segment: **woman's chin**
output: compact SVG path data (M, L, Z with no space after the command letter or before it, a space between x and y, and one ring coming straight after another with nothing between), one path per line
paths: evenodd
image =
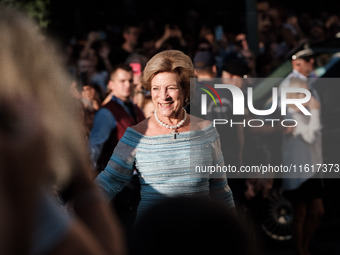
M175 111L171 109L171 110L158 109L157 111L157 115L160 117L164 117L167 118L171 117L175 115Z

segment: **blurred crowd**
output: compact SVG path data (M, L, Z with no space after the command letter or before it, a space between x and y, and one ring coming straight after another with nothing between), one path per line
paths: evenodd
M37 204L17 196L18 190L11 185L3 185L4 191L0 192L0 199L5 201L6 217L27 208L18 219L9 217L12 221L0 220L0 225L4 225L2 236L11 229L11 224L18 222L10 233L8 246L0 246L0 250L8 250L7 254L28 254L31 248L27 239L32 229L40 231L45 239L32 242L37 250L34 254L44 254L44 250L55 246L63 236L67 237L61 245L65 250L56 250L55 254L69 254L87 249L88 254L125 254L125 235L121 233L120 215L112 217L110 208L99 193L93 179L96 170L100 170L100 151L110 154L104 161L105 168L115 146L110 143L114 130L119 130L113 142L118 142L128 126L134 125L155 114L150 93L143 88L141 78L148 61L157 53L167 50L180 50L191 58L198 79L215 78L237 79L233 84L243 90L245 85L237 82L245 78L265 78L295 52L307 45L317 45L340 38L340 14L322 13L316 17L306 13L297 13L262 0L257 5L258 40L256 49L251 49L249 38L246 31L231 32L224 24L200 21L200 13L190 10L186 20L166 19L160 24L155 20L139 21L131 20L122 26L112 24L88 31L82 36L69 38L61 44L62 55L58 56L73 81L64 79L62 68L56 70L52 63L57 60L57 54L49 59L49 52L53 52L35 31L33 23L25 28L26 20L10 13L3 17L11 22L2 25L12 31L3 35L4 50L0 52L3 60L1 64L3 73L3 103L0 121L0 149L4 156L0 162L0 166L13 171L2 171L7 174L2 180L22 180L20 195L36 198ZM261 160L268 153L280 153L273 137L274 131L254 133L237 128L220 139L232 142L221 144L227 153L224 157L226 162L236 165L259 163L254 161L248 162L246 156L252 154L252 159ZM294 157L303 151L307 153L315 148L303 139L313 125L313 140L319 141L316 145L320 150L321 136L320 105L317 94L313 94L313 98L307 107L317 113L313 123L296 109L291 109L290 115L300 117L306 129L274 130L291 147L296 150L286 149L286 163L296 163ZM300 222L293 223L299 228L304 224L307 210L313 217L314 222L319 222L323 216L324 210L320 197L322 183L307 182L302 192L290 193L290 197L297 198L296 194L302 195L301 201L293 201L294 209L298 208L302 215L294 215ZM247 179L229 181L239 214L243 215L245 210L243 202L254 198L260 189L264 198L273 186L273 180ZM314 92L306 80L313 70L313 57L305 53L293 55L292 64L295 86ZM309 199L318 201L310 208L305 206L305 193L315 189L317 183L320 191ZM36 211L48 220L31 227L30 219L35 216ZM54 178L62 184L61 201L55 199ZM31 111L41 125L34 129L25 117ZM66 215L62 208L58 207L60 202L67 203L72 210L74 220ZM52 222L60 227L52 225L56 231L51 238L55 243L48 242L50 230L42 228ZM260 140L269 141L272 151L260 150ZM299 254L307 255L310 239L304 243ZM309 239L319 226L310 224ZM19 58L16 47L31 52L32 56L20 51ZM87 138L83 137L81 120L85 124ZM7 44L5 38L9 33L15 39ZM15 244L22 239L26 242L22 249ZM41 175L47 168L51 168L50 176ZM26 35L21 34L21 26L31 32ZM161 224L152 215L155 229ZM302 72L301 66L311 67L306 74ZM71 99L65 92L70 82ZM45 198L46 182L51 193ZM59 176L61 168L67 168L64 176ZM11 60L18 70L8 67ZM79 116L78 107L80 102L83 116ZM17 134L21 135L26 139L14 139ZM26 167L29 171L23 174L21 170ZM21 102L23 98L28 99L17 105L12 102ZM234 218L227 218L229 226ZM21 231L22 237L13 238ZM301 93L296 93L295 98L299 98ZM177 201L186 205L188 201ZM27 232L20 230L23 223L24 228ZM297 232L299 237L306 233ZM90 163L98 163L96 168ZM105 149L109 144L111 151ZM238 240L244 235L240 232ZM21 118L27 122L20 123ZM295 146L303 144L304 148ZM238 248L243 246L236 242ZM34 165L41 160L42 164ZM58 87L61 83L66 87ZM76 110L70 112L69 107ZM10 118L19 115L17 119ZM8 201L6 195L10 194Z
M81 36L75 36L66 40L63 46L63 60L69 72L77 78L79 90L86 109L97 110L106 97L111 93L107 85L113 66L120 63L127 63L132 66L135 76L139 76L148 60L156 53L166 49L175 49L180 50L189 55L194 62L196 69L203 71L213 67L208 73L208 77L221 77L223 67L227 62L236 58L241 60L249 66L245 73L249 77L266 77L286 59L287 55L303 45L316 45L340 37L340 18L338 14L322 12L317 17L307 13L296 13L291 10L282 8L266 1L261 1L257 5L258 48L254 50L250 49L246 31L230 32L226 25L205 21L201 21L199 13L192 10L187 12L187 20L165 19L160 25L158 20L146 19L146 21L131 20L123 26L112 24L88 31ZM147 99L137 77L134 80L135 86L134 101L139 107L148 108ZM150 109L146 109L146 116L150 115Z

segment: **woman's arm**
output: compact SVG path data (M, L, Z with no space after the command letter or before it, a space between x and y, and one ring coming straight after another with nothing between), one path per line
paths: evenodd
M107 165L104 170L97 177L95 181L102 192L108 200L112 200L123 188L126 184L130 181L133 174L134 167L135 153L135 148L125 143L124 144L125 134L117 145Z

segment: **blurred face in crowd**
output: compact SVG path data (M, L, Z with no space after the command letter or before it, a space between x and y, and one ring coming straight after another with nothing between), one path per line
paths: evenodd
M95 97L96 93L95 89L92 86L86 85L85 86L84 85L81 93L83 98L85 98L89 100L93 100Z
M78 71L81 73L93 73L94 71L94 63L93 65L92 61L85 59L80 59L78 63Z
M123 36L126 41L130 44L133 45L137 45L140 32L140 29L137 27L131 27L126 31L124 32Z
M133 71L133 81L136 93L137 92L142 91L143 89L141 82L141 78L142 72L141 70L142 68L140 63L131 63L130 65Z
M172 118L180 118L184 102L184 95L183 91L181 87L178 83L178 76L176 73L168 72L161 72L154 76L151 82L151 91L152 101L155 109L157 109L157 113L159 117Z
M305 60L301 58L293 60L292 59L292 63L293 69L297 71L307 77L313 71L313 67L314 61L313 59L307 60Z
M112 89L114 96L115 96L125 102L130 100L131 94L132 96L133 86L133 73L122 69L118 69L116 72L111 75L111 78L108 84L108 89Z
M235 75L232 74L224 70L222 72L222 76L223 82L227 84L231 84L236 86L242 89L243 85L243 81L241 76Z
M246 35L242 33L240 34L238 34L235 39L235 40L238 44L239 45L240 45L243 50L248 50L248 43L246 37Z

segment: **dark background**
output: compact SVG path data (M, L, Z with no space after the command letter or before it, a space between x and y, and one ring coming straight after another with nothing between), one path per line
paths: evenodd
M166 0L168 1L161 0L157 1L153 0L126 0L120 1L110 0L89 0L85 1L77 0L50 0L50 21L49 30L57 35L65 37L75 36L80 37L90 29L94 29L101 28L107 25L116 25L121 26L132 20L136 20L140 22L154 20L156 24L160 24L166 20L172 19L178 22L185 22L189 19L188 10L194 10L199 13L199 22L202 24L222 24L228 32L234 32L245 31L246 19L247 15L246 10L246 0L195 0ZM299 13L303 12L320 17L323 12L340 13L338 1L328 1L316 0L312 1L280 0L273 1L269 0L270 3L277 6L281 6L285 9Z

